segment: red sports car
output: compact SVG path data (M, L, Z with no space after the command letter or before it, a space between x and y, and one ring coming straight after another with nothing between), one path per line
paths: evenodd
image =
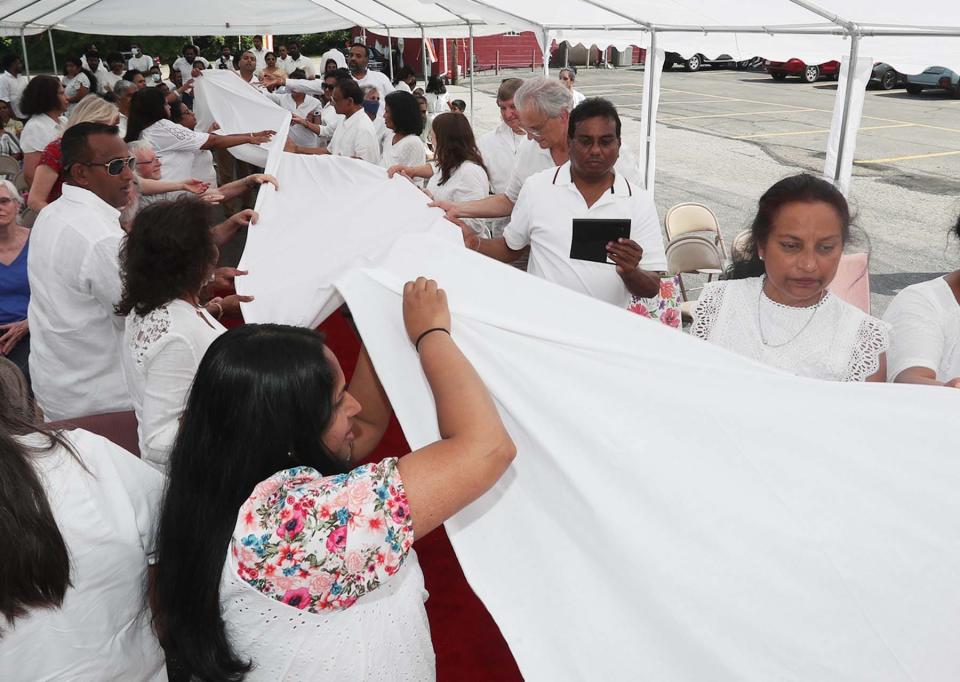
M808 83L813 83L823 77L834 79L838 78L840 65L839 61L830 61L817 65L808 65L798 59L791 59L785 62L765 61L765 70L776 80L783 80L790 76L796 76Z

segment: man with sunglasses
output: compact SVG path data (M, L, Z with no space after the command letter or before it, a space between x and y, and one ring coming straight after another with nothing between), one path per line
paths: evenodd
M28 314L32 338L30 369L37 401L49 421L130 409L131 404L118 358L123 321L113 310L121 295L118 255L123 232L119 222L120 212L131 199L135 164L115 126L86 122L70 127L62 137L62 161L65 180L61 197L47 206L40 214L32 230L27 272L32 293Z

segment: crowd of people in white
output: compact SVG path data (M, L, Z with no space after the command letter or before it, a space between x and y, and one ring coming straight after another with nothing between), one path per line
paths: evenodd
M223 152L234 146L269 142L270 129L230 135L196 128L192 89L206 69L228 70L293 115L286 152L356 158L415 183L460 231L466 248L625 310L633 298L656 298L668 268L660 219L621 143L621 122L615 105L574 91L575 70L563 69L559 78L504 79L495 96L502 121L477 140L461 101L448 102L443 80L432 75L420 90L415 72L400 68L395 82L369 67L363 44L308 59L294 41L268 52L256 35L253 48L235 56L227 46L209 62L188 44L163 78L160 68L134 44L130 59L93 52L67 61L64 76L24 77L15 54L0 61L0 119L7 152L21 160L29 191L26 201L9 181L0 184L0 513L14 521L1 523L0 676L4 679L165 679L166 665L204 679L292 679L322 670L328 678L433 678L433 657L413 543L489 489L516 453L486 390L452 338L445 294L431 281L408 282L403 299L405 323L436 401L443 440L403 457L362 465L385 431L392 408L363 350L350 383L317 332L272 325L223 326L240 315L243 299L230 289L244 273L220 263L220 249L258 220L250 198L261 184L284 184ZM802 173L776 182L760 197L747 244L723 278L702 290L691 334L795 375L834 381L886 381L960 387L960 270L903 289L880 321L828 291L853 230L847 200L830 182ZM100 437L43 424L130 409L136 414L141 462ZM626 221L629 231L603 245L605 260L573 258L576 225ZM20 224L26 210L37 215L30 228Z

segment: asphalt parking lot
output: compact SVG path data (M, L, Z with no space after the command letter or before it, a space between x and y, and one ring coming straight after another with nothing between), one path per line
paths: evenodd
M675 203L694 200L707 204L717 213L727 244L749 223L757 199L768 186L784 176L801 171L822 172L837 85L835 80L806 84L794 79L778 82L761 72L722 70L687 73L677 69L663 74L657 133L657 168L655 196L661 215ZM934 90L913 97L900 88L890 91L868 90L857 146L851 196L861 236L855 250L869 251L873 312L879 315L902 287L960 267L960 244L948 237L948 229L960 213L960 101ZM608 70L581 70L575 87L588 96L611 98L624 116L624 143L639 148L643 71L639 68ZM495 125L498 116L491 96L503 75L478 77L474 124L479 134ZM514 74L523 77L531 75L529 71Z

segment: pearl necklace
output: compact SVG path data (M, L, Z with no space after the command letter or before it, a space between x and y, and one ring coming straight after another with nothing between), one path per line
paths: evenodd
M828 292L825 288L821 293L820 300L813 306L813 312L798 332L797 332L785 342L774 344L767 341L763 331L760 309L764 293L764 286L766 279L765 275L761 280L761 285L758 297L757 308L757 322L761 343L768 348L780 348L790 344L802 334L812 322L821 306Z

